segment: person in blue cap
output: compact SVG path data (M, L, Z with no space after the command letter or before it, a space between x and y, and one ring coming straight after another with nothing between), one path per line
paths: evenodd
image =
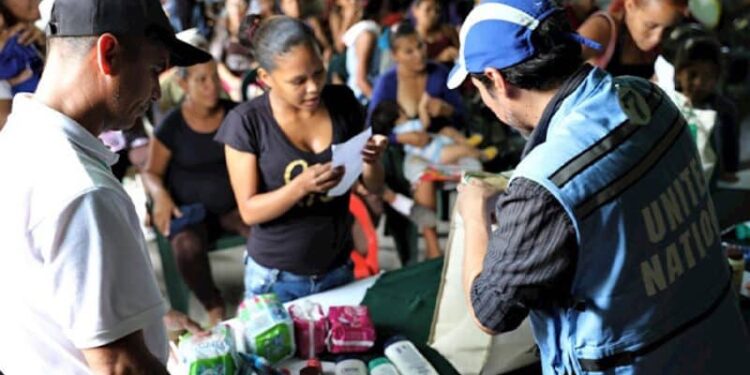
M750 342L740 314L727 263L720 247L720 230L707 186L700 170L700 161L684 119L663 92L646 80L632 77L614 77L581 61L581 45L598 46L572 32L560 8L551 0L496 0L480 2L467 17L460 32L460 53L447 85L455 88L469 77L486 105L504 122L529 137L527 145L507 189L500 194L475 179L459 187L458 209L465 222L465 251L463 283L470 309L479 325L489 333L513 330L529 315L545 374L733 374L743 367L750 350ZM490 208L494 202L494 221Z

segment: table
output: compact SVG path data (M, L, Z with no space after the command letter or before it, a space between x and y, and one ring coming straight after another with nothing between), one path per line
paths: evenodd
M357 305L361 303L370 307L371 316L378 330L379 339L373 352L363 356L367 358L382 355L381 345L383 340L396 333L403 334L410 338L425 356L441 374L459 374L439 353L426 345L436 301L443 263L443 259L436 259L365 279L328 291L306 297L284 304L287 308L292 304L308 300L319 303L326 310L333 305ZM235 334L237 350L245 351L245 345L242 339L241 325L237 319L230 319L224 323L232 328ZM297 374L305 362L295 358L280 363L279 367L289 369L292 374ZM509 373L509 375L541 375L541 370L538 363ZM181 370L176 355L172 355L168 364L168 370L173 374L182 374L187 372ZM334 363L324 361L336 357L332 355L323 355L323 368L326 373L333 373ZM428 317L409 320L400 314L418 311L420 316ZM383 281L372 290L380 292L368 294L368 290L379 280ZM385 303L390 308L378 308ZM407 302L402 302L405 297Z
M717 190L711 195L714 201L719 222L721 228L726 228L739 223L750 220L750 170L742 170L737 173L739 181L735 183L729 183L721 181L717 183Z

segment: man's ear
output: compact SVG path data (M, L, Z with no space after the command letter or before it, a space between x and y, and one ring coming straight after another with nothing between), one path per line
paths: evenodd
M105 33L98 38L96 47L97 55L97 61L100 71L106 75L114 75L121 69L123 49L121 43L113 34Z
M485 68L484 73L485 77L489 78L492 82L493 90L497 95L504 96L508 96L508 83L500 72L500 71L494 68Z

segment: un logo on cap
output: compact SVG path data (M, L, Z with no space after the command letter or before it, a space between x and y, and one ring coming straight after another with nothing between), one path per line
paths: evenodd
M629 87L617 84L616 88L620 105L623 111L627 116L632 124L639 125L647 125L651 120L651 110L648 104L640 93Z

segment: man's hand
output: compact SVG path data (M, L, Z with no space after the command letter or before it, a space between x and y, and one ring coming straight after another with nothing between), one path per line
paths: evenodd
M469 182L458 186L458 190L457 209L461 216L465 221L472 220L481 220L485 225L489 225L491 215L496 197L500 194L500 190L476 178L471 178Z

